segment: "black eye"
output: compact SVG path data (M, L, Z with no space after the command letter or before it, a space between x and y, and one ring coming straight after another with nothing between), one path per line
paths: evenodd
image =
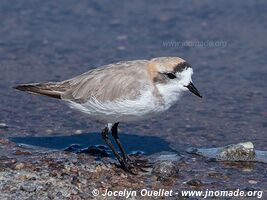
M173 79L176 78L176 75L172 73L166 73L166 74L169 79Z

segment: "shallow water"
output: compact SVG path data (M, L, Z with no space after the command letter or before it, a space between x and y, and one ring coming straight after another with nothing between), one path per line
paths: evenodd
M72 146L77 150L72 150L75 152L97 144L105 145L105 144L101 137L100 133L87 133L89 134L84 134L65 136L56 136L44 137L46 136L38 137L15 137L10 140L19 144L24 144L37 146L52 149L56 149L63 150L67 148ZM127 152L132 153L137 153L139 152L144 154L149 155L159 152L159 146L161 151L173 151L170 148L168 143L162 139L158 137L152 136L144 136L132 135L120 134L120 138L124 145ZM153 145L150 144L153 143Z
M267 119L267 58L266 54L267 44L267 23L266 18L267 2L263 0L255 1L243 0L233 1L227 0L214 3L210 0L198 1L171 1L167 3L162 1L137 1L133 4L128 1L116 1L111 4L108 0L92 1L32 1L15 1L1 0L0 5L0 87L0 123L6 123L10 128L0 128L0 137L25 137L17 141L39 145L40 138L50 136L56 142L54 148L62 148L68 145L65 140L58 140L58 137L69 138L83 137L89 133L95 133L100 131L103 125L92 122L84 115L72 110L57 100L44 97L35 96L13 90L12 86L22 83L63 80L79 74L97 66L122 60L143 59L161 56L179 56L187 59L194 69L194 83L205 98L200 99L188 93L174 106L162 116L134 124L120 124L120 131L128 135L125 139L125 145L131 145L131 135L150 136L160 137L169 143L171 148L182 153L189 147L217 147L244 141L252 141L256 149L267 150ZM155 137L147 146L133 146L131 150L152 151L162 151L166 146L162 143L158 144ZM261 174L260 167L255 167L254 172ZM219 170L225 167L215 165Z

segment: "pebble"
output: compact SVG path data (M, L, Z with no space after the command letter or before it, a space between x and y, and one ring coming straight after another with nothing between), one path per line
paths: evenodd
M191 186L198 187L202 185L202 181L198 179L193 179L187 182L187 184Z
M153 168L152 173L156 175L158 180L163 181L165 181L169 179L177 176L179 171L178 167L171 161L160 161L156 163Z
M22 185L21 184L20 188L22 191L31 192L35 192L36 191L36 187L35 184L31 183L26 183Z
M82 130L79 129L74 132L76 134L82 134Z
M2 138L0 138L0 144L4 145L12 143L7 139L3 138Z
M71 183L74 185L76 185L80 182L77 176L73 176Z
M257 184L258 182L254 180L249 180L248 183L253 184Z
M28 151L26 151L16 150L14 154L17 155L33 155Z
M25 166L25 164L23 163L16 163L14 167L15 170L20 170L24 168Z
M7 129L8 127L9 126L5 123L0 123L0 129Z

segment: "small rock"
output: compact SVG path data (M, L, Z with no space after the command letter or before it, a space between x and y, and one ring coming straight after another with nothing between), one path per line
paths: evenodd
M46 133L50 134L54 132L53 131L52 129L48 129L47 128Z
M197 179L193 179L187 182L187 184L191 186L198 187L202 185L202 181Z
M76 184L80 182L77 176L73 176L72 181L71 179L71 184L76 185L78 185Z
M78 144L75 144L71 145L65 149L64 150L64 151L77 153L78 152L81 150L82 146Z
M109 157L111 153L110 150L110 149L103 145L93 145L95 146L91 146L87 148L81 150L77 153L83 153L90 154L90 155L102 158L103 157Z
M49 191L47 194L48 198L52 200L55 199L56 199L56 197L54 193L55 192Z
M252 143L250 142L244 142L246 143L242 143L231 145L229 145L219 150L218 155L218 159L227 160L231 160L235 161L240 160L250 160L254 159L255 155L254 147Z
M156 175L158 180L160 180L164 181L177 176L179 171L179 170L175 164L171 161L159 161L154 165L152 173L154 173Z
M254 180L249 180L248 183L253 184L257 184L258 182Z
M34 177L31 177L27 180L32 181L36 181L37 179L37 178L33 176Z
M26 183L22 185L21 184L20 188L22 191L31 192L35 192L36 191L36 187L35 184L31 183Z
M260 162L267 163L267 151L257 150L255 150L253 144L250 142L244 142L246 143L241 143L229 145L224 147L212 148L192 148L186 149L187 153L199 155L206 157L207 157L209 162L220 161L243 161L256 162Z
M20 170L24 168L25 166L25 164L23 163L16 163L14 167L15 170Z
M0 123L0 129L7 129L8 127L8 125L4 123Z
M4 145L12 143L8 140L9 139L4 138L0 138L0 144Z
M26 151L16 150L15 155L31 155L33 154L28 151Z
M82 132L83 131L79 129L74 132L76 134L81 134Z
M79 169L78 171L78 168L74 167L70 167L69 170L70 172L74 173L78 173Z

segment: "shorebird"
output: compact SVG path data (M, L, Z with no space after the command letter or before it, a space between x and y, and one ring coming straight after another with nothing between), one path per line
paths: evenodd
M189 91L201 98L202 96L193 84L191 78L193 70L189 63L183 59L178 57L158 57L150 60L142 60L124 61L99 67L70 79L59 82L53 82L26 84L16 86L13 88L23 91L27 91L31 93L43 95L63 100L72 108L87 114L92 119L105 124L105 126L101 133L103 139L112 151L122 167L125 171L132 172L134 167L136 167L136 163L130 159L122 145L118 135L118 124L121 122L132 122L146 119L159 114L167 110L179 100L183 92ZM118 153L110 139L109 134L110 131L121 153Z

